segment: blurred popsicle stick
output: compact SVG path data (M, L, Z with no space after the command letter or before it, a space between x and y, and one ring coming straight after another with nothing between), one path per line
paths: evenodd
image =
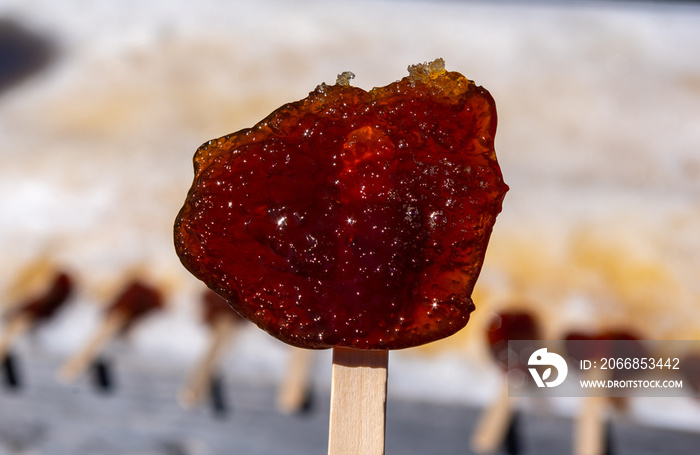
M518 453L520 444L516 428L515 399L508 396L508 382L506 374L509 369L509 357L508 340L534 340L541 339L541 330L535 314L524 308L514 308L494 313L487 327L486 336L493 358L504 373L502 389L493 402L483 412L472 436L471 443L472 450L477 453L484 453L495 452L502 448L508 453Z
M70 382L74 380L85 371L106 344L120 333L124 333L148 314L163 307L164 303L161 293L156 289L137 280L131 280L108 309L101 325L85 346L80 350L62 366L58 373L58 379L63 382Z
M189 379L178 395L178 400L181 405L186 408L192 408L201 402L206 395L214 377L214 373L222 356L234 333L234 327L237 321L232 317L221 317L212 323L212 335L210 344L201 361L196 367Z
M584 398L582 411L578 416L575 423L574 444L574 455L605 455L607 452L606 443L607 439L606 410L606 397L589 396Z
M476 427L472 437L471 444L472 450L477 453L489 453L494 452L503 446L513 419L514 399L508 396L508 386L505 380L504 385L497 398L489 407L485 409Z
M607 445L609 441L607 437L608 397L602 396L587 396L583 398L583 405L581 411L575 419L573 441L573 455L608 455L608 450ZM592 380L606 380L610 377L606 370L593 369L588 371L587 379Z
M626 412L628 402L626 397L596 396L589 396L584 398L581 411L575 420L573 450L574 455L610 455L613 450L610 428L610 414L613 409L622 413ZM613 328L597 332L575 331L568 333L565 337L568 355L578 360L601 358L647 358L650 354L639 336L625 327ZM593 368L587 371L586 379L593 381L601 381L605 382L612 379L625 379L630 370L617 370Z
M59 380L63 382L72 382L84 372L102 349L117 333L123 329L127 321L126 315L119 311L113 311L105 318L100 326L90 339L87 344L65 363L63 365L59 371L58 376Z
M244 321L226 300L210 289L205 289L200 300L203 321L210 329L211 340L207 350L189 378L178 394L178 401L184 408L191 408L198 404L208 395L216 415L221 416L225 414L227 409L225 394L224 382L217 370L219 362L235 331L235 326Z
M385 422L388 362L388 350L358 350L339 347L334 347L333 354L331 399L328 455L383 455L385 446Z
M313 355L313 351L306 349L296 348L292 348L287 370L281 382L277 397L277 407L280 412L291 414L301 412L308 402L310 387L310 380Z
M49 287L43 293L28 300L12 308L7 322L0 338L0 360L4 357L14 341L35 325L50 320L65 304L72 291L73 286L72 279L66 274L59 271L54 277Z
M33 318L28 314L19 314L7 323L0 337L0 359L4 359L13 342L27 331L33 325Z

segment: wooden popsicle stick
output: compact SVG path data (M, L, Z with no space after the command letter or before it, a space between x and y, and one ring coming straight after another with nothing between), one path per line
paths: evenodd
M575 423L574 444L574 455L605 455L606 429L606 397L589 396L584 398L582 411L578 416Z
M573 455L604 455L606 452L606 439L607 397L601 396L588 396L584 398L582 409L575 421L573 440ZM606 370L601 370L595 369L588 372L587 379L592 380L607 380L609 376Z
M310 376L312 364L313 351L306 349L292 348L287 371L280 385L276 401L278 410L284 413L296 413L302 410L306 402L309 386Z
M504 386L496 399L483 413L476 427L472 437L471 444L472 450L477 453L488 453L497 451L504 443L513 415L513 398L508 396L508 386L506 381L504 381Z
M7 323L0 337L0 359L3 359L12 345L13 341L23 334L32 326L33 321L30 315L20 314Z
M178 400L181 405L186 408L194 407L202 401L211 382L214 371L230 340L234 332L235 320L230 317L221 317L215 321L213 326L211 342L201 361L197 366L189 379L178 395Z
M87 344L65 363L58 372L58 377L61 382L71 382L84 372L99 352L123 327L127 320L126 316L121 311L114 311L109 314L95 333L89 340Z
M333 353L331 399L328 455L383 455L385 446L385 419L388 363L388 350L359 350L335 347Z

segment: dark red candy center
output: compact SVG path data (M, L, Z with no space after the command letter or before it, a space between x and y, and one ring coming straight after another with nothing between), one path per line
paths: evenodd
M474 308L470 295L482 263L489 236L506 190L492 149L497 116L491 95L459 74L442 72L439 76L422 80L411 78L369 92L345 85L321 86L306 99L283 106L256 126L202 145L195 158L195 180L175 226L176 249L183 263L192 273L229 300L238 312L281 340L300 347L315 348L343 346L367 349L392 349L418 345L450 335L464 326Z

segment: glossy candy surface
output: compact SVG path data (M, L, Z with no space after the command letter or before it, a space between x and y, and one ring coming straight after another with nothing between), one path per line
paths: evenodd
M458 73L445 71L442 59L432 63L409 67L410 76L387 86L367 91L348 85L349 73L342 74L335 85L322 84L305 99L282 106L253 127L210 141L198 149L194 159L195 179L175 224L175 247L186 268L230 302L239 313L279 339L295 346L315 349L341 346L368 349L396 349L419 345L451 335L465 326L474 307L470 295L479 273L492 227L507 189L497 163L493 145L496 123L495 103L489 93Z

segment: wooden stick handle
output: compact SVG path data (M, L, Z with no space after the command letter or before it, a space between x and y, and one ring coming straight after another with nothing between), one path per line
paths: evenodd
M190 408L195 406L201 402L205 395L211 381L213 373L231 338L234 332L235 319L228 317L222 317L217 319L214 325L210 344L201 361L196 367L187 383L183 387L178 395L178 400L181 405L186 408Z
M29 329L33 322L32 318L27 315L20 314L7 323L0 337L0 360L4 359L14 340L19 337Z
M473 451L477 453L489 453L497 451L502 445L505 439L513 414L513 399L508 396L508 386L506 381L504 381L504 386L496 399L483 413L478 423L472 436L471 445Z
M590 396L584 398L583 407L582 411L578 416L575 423L574 444L574 455L603 455L605 452L606 430L606 397L601 397Z
M328 455L383 455L385 444L385 422L388 358L388 351L359 350L336 347L333 352L331 399Z
M120 311L115 311L109 314L97 331L84 347L79 351L64 364L59 371L58 378L63 382L70 382L74 380L85 371L90 363L104 346L119 332L126 322L126 318Z
M309 387L311 369L312 367L313 351L306 349L292 348L287 371L280 385L277 396L277 407L280 412L287 413L295 413L300 411L304 406L306 400Z
M607 406L607 397L601 396L588 396L583 399L583 406L575 422L573 441L573 455L601 455L605 454ZM593 369L588 372L587 379L594 380L608 380L610 370Z

